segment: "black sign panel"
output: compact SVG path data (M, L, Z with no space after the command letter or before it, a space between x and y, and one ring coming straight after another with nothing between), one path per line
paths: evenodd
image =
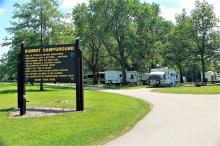
M27 81L40 82L41 80L44 82L75 82L74 79L75 67L74 69L75 49L73 44L68 44L66 45L57 45L42 47L44 48L38 47L26 47L24 48L25 52L25 72Z

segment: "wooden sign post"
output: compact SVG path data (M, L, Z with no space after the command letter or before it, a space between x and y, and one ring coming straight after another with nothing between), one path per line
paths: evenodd
M80 49L80 41L78 40L76 40L75 45L75 56L76 54L75 59L75 75L76 91L76 110L79 111L83 111L84 107L84 102L83 98L84 100L83 93L83 71L82 66L83 68L82 63L82 51Z
M24 43L21 44L21 51L18 55L18 59L17 72L18 80L17 84L18 92L18 108L20 108L20 115L24 115L26 112L25 84L25 80L32 82L53 82L58 83L56 82L71 83L76 83L76 111L83 111L84 109L83 83L83 77L82 56L82 52L80 49L80 42L78 38L74 44L54 45L46 46L42 49L40 46L34 47L26 47Z
M20 108L20 115L24 115L26 112L26 106L25 89L25 56L24 49L25 45L23 42L21 45L21 51L18 55L18 59L17 72L17 80L18 96L18 108Z

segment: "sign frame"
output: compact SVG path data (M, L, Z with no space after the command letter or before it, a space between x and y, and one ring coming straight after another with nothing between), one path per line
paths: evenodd
M75 52L74 61L74 67L73 65L74 71L74 81L76 84L76 111L83 111L84 109L84 101L83 82L83 67L82 52L80 49L80 40L78 39L76 39L74 44L53 45L50 46L57 47L62 47L73 45L74 47L74 54ZM26 47L25 43L23 41L21 44L21 49L19 55L18 53L17 68L17 95L18 101L17 99L18 108L20 108L20 114L21 116L26 114L26 106L25 87L25 49L30 47ZM41 49L43 47L31 47L33 48L39 48Z

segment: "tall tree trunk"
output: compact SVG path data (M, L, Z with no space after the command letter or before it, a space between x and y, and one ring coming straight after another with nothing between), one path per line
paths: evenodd
M149 68L149 72L150 72L152 71L150 70L155 68L155 65L152 63L151 63Z
M93 74L93 84L98 84L98 72L95 67L94 69L93 67L93 72L92 70Z
M185 82L183 80L183 74L182 67L183 66L179 65L178 66L180 73L180 83L181 83Z
M124 50L121 40L120 42L118 38L117 43L118 41L118 49L120 57L120 62L122 73L122 83L123 85L127 85L126 74L126 60L124 54Z
M126 75L126 70L125 61L123 59L121 62L122 76L122 84L125 85L127 84Z
M201 58L202 72L202 82L205 83L206 82L205 75L205 64L204 55L205 54L201 53Z

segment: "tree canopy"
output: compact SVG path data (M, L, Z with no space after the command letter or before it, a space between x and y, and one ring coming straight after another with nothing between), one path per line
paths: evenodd
M167 21L161 15L160 5L153 3L142 2L138 0L90 0L88 4L83 3L78 5L73 8L71 15L63 14L59 9L59 5L57 0L32 0L23 4L15 3L14 6L13 16L11 19L11 25L7 30L12 36L5 40L4 45L10 45L11 49L4 57L0 66L1 78L12 79L16 79L16 58L20 48L20 44L23 40L30 46L36 46L40 45L41 35L43 34L43 45L56 44L72 43L74 38L80 37L81 41L86 72L92 72L94 77L94 83L98 83L97 76L99 71L112 70L122 70L123 84L126 84L126 70L136 70L143 73L149 72L151 68L158 66L166 66L176 68L181 76L181 83L184 75L193 80L198 79L201 71L204 79L204 73L209 69L219 71L220 57L220 45L219 20L216 16L213 10L213 6L206 1L195 1L195 7L189 15L184 9L181 13L176 15L176 22ZM74 22L64 22L67 17L72 19ZM192 70L193 66L197 70Z

